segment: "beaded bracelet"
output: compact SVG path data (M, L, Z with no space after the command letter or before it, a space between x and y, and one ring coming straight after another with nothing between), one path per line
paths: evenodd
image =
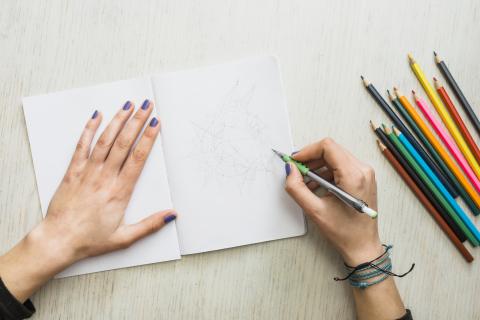
M351 286L362 289L364 289L382 282L390 276L403 277L412 271L416 263L413 263L410 269L406 272L400 275L392 272L392 262L390 256L390 250L394 247L391 245L383 245L386 251L376 258L368 262L359 265L355 267L350 266L344 263L346 268L349 273L346 277L342 278L335 277L334 281L343 281L348 279Z

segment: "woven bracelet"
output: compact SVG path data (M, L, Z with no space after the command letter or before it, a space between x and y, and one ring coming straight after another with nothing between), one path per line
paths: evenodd
M413 263L410 269L406 272L402 274L397 274L392 272L392 262L390 256L390 250L394 247L390 245L383 245L386 251L376 258L372 260L354 267L344 264L349 274L343 278L334 277L334 281L343 281L348 279L350 284L354 287L364 289L379 283L390 277L388 276L404 277L414 269L415 263Z

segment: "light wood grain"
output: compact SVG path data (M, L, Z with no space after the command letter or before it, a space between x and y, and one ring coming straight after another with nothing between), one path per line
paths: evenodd
M478 249L472 252L478 261L468 266L378 151L367 120L386 121L385 117L362 87L359 77L362 73L381 90L397 85L405 92L420 87L408 67L406 53L411 51L429 76L440 75L433 62L432 50L437 50L447 62L472 104L479 113L480 54L480 1L387 1L383 0L331 1L321 0L299 1L276 0L130 1L0 0L0 251L6 251L40 220L41 216L21 103L23 96L231 60L247 56L269 53L279 56L295 144L300 146L326 136L332 136L359 157L375 167L378 181L381 235L384 242L394 244L394 270L405 271L413 261L417 265L412 275L397 281L406 304L412 309L416 319L480 319L480 254ZM333 276L341 273L341 259L311 225L308 236L187 257L179 261L126 269L52 281L32 298L38 309L35 319L353 319L354 315L349 287L332 281ZM352 135L352 128L357 128L358 134Z

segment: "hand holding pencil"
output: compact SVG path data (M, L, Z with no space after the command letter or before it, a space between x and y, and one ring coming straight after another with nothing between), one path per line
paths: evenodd
M383 249L379 238L377 226L377 219L372 219L367 215L358 213L358 211L347 205L330 193L320 198L311 191L320 187L314 180L305 184L302 175L295 165L287 162L286 167L287 176L286 190L318 226L323 235L336 247L343 257L345 262L350 265L356 265L375 258L382 253ZM360 161L331 139L328 138L307 146L292 156L293 159L302 162L314 171L325 168L319 175L328 181L334 181L337 186L357 198L365 201L372 209L377 210L377 197L375 175L373 169Z

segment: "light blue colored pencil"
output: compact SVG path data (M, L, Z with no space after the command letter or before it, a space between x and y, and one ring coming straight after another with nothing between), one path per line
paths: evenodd
M476 239L480 241L480 233L479 231L463 210L454 199L438 178L418 153L416 150L405 137L397 128L393 127L394 132L402 143L418 164L425 172L435 185L445 197L448 202L453 208L459 217L465 224L472 233Z

